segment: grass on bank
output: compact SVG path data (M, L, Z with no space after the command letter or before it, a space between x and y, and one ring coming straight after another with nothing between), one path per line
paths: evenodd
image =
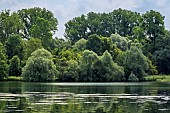
M149 75L151 76L146 76L145 79L147 81L151 81L164 82L170 82L170 75ZM20 76L7 76L9 77L5 78L5 81L22 81L22 77Z
M22 81L22 77L20 76L7 76L9 77L5 78L5 81Z
M149 75L151 76L147 76L145 77L146 81L151 81L164 82L170 82L170 75Z

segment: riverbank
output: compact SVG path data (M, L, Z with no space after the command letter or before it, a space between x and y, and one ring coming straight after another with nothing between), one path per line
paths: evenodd
M5 81L22 81L22 77L20 76L8 76L8 77L3 80Z
M147 76L145 77L146 81L144 82L148 81L152 81L163 82L170 82L170 75L149 75L151 76ZM22 81L22 77L18 76L10 76L4 79L6 80L3 81Z
M145 77L146 81L151 81L164 82L170 82L170 75L149 75L151 76L147 76Z

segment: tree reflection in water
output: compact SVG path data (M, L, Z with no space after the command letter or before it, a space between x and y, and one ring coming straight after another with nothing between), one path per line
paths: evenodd
M51 83L35 83L13 82L0 82L0 113L170 113L170 94L169 96L170 89L167 84L137 83L115 83L106 85L99 84L99 86L95 84L83 83L78 83L75 87L73 83L64 84L57 83L58 85Z
M113 97L106 95L87 95L77 96L70 93L67 94L63 93L63 95L59 94L50 93L44 94L46 93L39 93L37 94L32 94L12 95L7 95L3 97L1 97L0 104L0 112L3 113L9 112L14 113L22 112L23 113L169 113L169 111L170 107L168 105L161 103L158 102L162 100L160 100L156 102L156 100L148 100L141 98L126 98L122 97L122 98L117 97ZM169 103L170 103L169 101L165 101Z

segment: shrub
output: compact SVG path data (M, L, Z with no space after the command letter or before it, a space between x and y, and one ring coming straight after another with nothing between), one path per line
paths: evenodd
M140 80L136 77L138 76L135 76L135 75L132 71L128 79L128 81L133 82L138 82Z
M10 61L9 70L9 75L12 76L17 76L21 75L21 72L20 61L19 57L16 55L15 57L14 55Z
M54 64L52 60L52 54L48 51L44 49L39 49L32 53L32 54L27 61L25 66L22 70L22 76L24 81L37 81L35 82L42 81L52 81L56 79L56 75L58 74L58 70L57 72L56 67Z
M145 72L147 72L149 67L148 64L146 57L142 52L141 49L136 46L131 46L131 48L125 52L124 51L121 55L120 53L116 61L119 65L124 67L126 80L128 80L129 77L132 71L135 75L136 75L140 82L141 81L142 81L144 76L148 74Z

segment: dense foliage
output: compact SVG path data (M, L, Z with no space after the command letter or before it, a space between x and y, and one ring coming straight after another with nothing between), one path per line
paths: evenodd
M35 81L33 82L42 81L52 81L56 79L58 73L57 72L56 67L52 61L52 54L46 50L44 49L39 49L37 50L31 54L31 55L27 61L25 66L23 68L22 76L24 81Z
M128 79L130 74L131 73L132 73L136 76L137 76L138 79L141 80L144 78L142 77L146 75L145 71L146 72L148 69L148 65L146 57L145 57L140 49L135 46L131 46L131 48L125 52L121 54L117 57L117 60L118 64L124 67L126 75L126 79Z
M9 68L9 75L12 76L20 76L21 74L21 66L19 57L16 55L15 57L14 55L10 61Z
M119 8L109 13L100 13L90 12L86 15L82 15L69 20L65 25L65 39L54 38L58 23L52 12L44 8L35 7L35 8L24 9L14 12L10 12L10 10L5 10L0 12L0 81L9 76L22 76L24 81L50 81L54 80L61 81L85 81L90 82L123 81L144 81L144 76L154 74L170 74L170 31L166 30L164 24L164 17L159 12L152 10L145 12L147 13L142 14L128 10Z
M3 80L5 76L6 78L8 74L8 66L6 56L4 52L4 48L1 42L0 45L0 80Z

